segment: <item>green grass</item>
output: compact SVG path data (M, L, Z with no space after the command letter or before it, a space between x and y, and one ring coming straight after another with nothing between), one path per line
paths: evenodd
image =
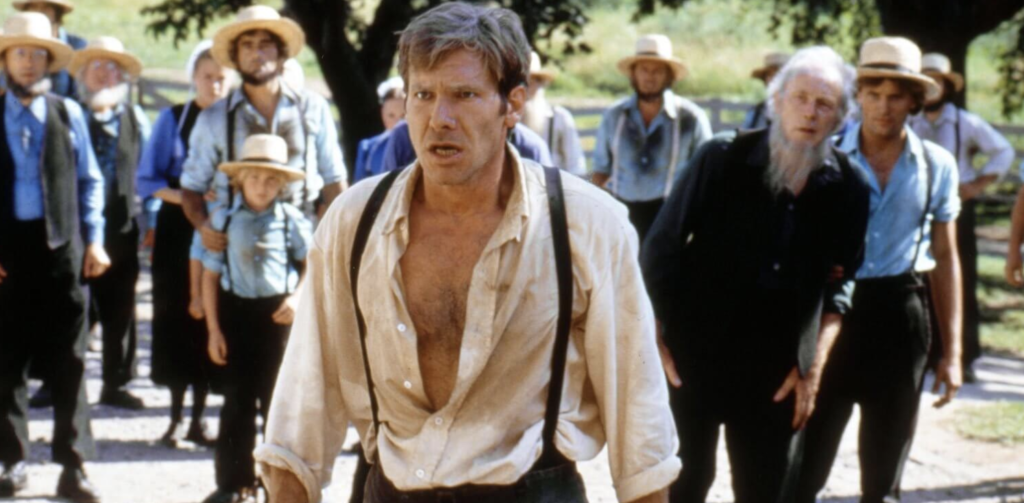
M985 351L1010 356L1024 358L1024 304L1024 291L1010 287L1005 281L1003 272L1005 259L982 255L979 259L979 276L978 297L981 304L981 341Z
M965 407L955 413L954 422L957 432L967 438L1009 445L1015 445L1024 444L1024 403L1016 402L1002 402Z

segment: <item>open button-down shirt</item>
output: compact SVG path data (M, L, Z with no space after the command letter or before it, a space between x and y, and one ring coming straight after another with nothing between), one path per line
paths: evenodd
M295 472L313 502L320 500L320 487L328 482L350 420L356 425L371 460L376 452L387 476L402 491L473 484L512 484L528 471L541 454L543 422L558 309L554 254L543 170L536 163L524 161L509 147L516 182L503 217L473 270L456 384L447 405L434 412L425 392L418 361L416 328L408 312L399 262L409 243L409 206L422 169L416 163L397 178L370 233L360 271L359 296L367 327L367 348L379 403L380 435L371 434L371 412L350 285L349 262L357 222L379 177L357 184L338 198L317 230L307 263L309 270L279 377L264 444L256 450L257 461ZM610 467L620 501L629 501L667 486L679 473L678 441L654 334L654 320L637 261L638 242L623 206L580 178L563 176L572 255L574 288L572 331L555 445L569 460L593 459L607 443Z
M308 214L324 185L338 182L348 177L342 158L336 129L326 100L314 93L294 90L282 82L281 93L272 122L268 123L250 102L241 88L201 112L190 135L188 156L183 166L183 173L180 180L182 188L205 194L211 187L216 189L218 203L228 207L229 193L229 178L217 169L220 163L239 159L245 139L252 134L274 134L282 137L288 145L289 165L306 172L306 179L289 185L289 201ZM227 136L229 110L235 110L234 153L235 159L228 159Z
M993 175L1000 176L1005 175L1012 165L1015 155L1014 149L1007 139L976 114L957 108L953 103L947 103L943 107L940 115L935 122L930 122L923 112L911 118L910 123L915 133L922 139L931 141L943 147L955 156L959 169L959 180L960 184L972 182L979 176ZM978 153L987 156L988 160L982 167L975 169L973 159ZM957 129L959 129L959 145L957 141Z
M863 264L855 275L857 279L895 276L913 271L924 272L934 269L936 262L931 252L931 222L953 222L959 214L961 204L958 193L958 176L956 162L948 151L933 143L921 140L908 125L904 127L907 135L904 148L883 190L860 148L859 137L862 123L856 122L843 136L840 147L864 173L871 187L870 212ZM925 182L928 178L928 158L933 162L930 186L931 202L927 212L926 223L922 229L921 220L927 195ZM914 259L918 239L922 240L916 263Z
M650 201L665 198L669 190L681 176L687 163L701 144L712 137L712 130L706 114L693 102L666 90L663 97L663 108L648 126L641 116L636 96L619 101L605 112L598 130L593 159L593 172L610 175L607 187L620 199L631 202ZM673 141L673 132L678 131L678 141Z

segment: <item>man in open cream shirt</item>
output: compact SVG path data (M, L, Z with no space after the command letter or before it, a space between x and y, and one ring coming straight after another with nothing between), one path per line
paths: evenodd
M571 252L572 314L563 389L557 412L554 464L538 463L546 444L542 436L559 308L555 252L544 169L521 158L504 140L521 115L531 52L517 16L509 10L446 2L413 21L400 37L399 68L408 86L407 118L418 161L396 178L369 233L359 269L357 293L366 328L366 349L381 428L376 435L350 281L350 256L359 219L381 177L354 186L339 197L319 227L307 259L309 270L270 412L265 441L255 452L274 502L319 502L351 420L372 463L364 501L428 500L501 502L586 501L574 461L594 458L606 444L617 495L622 502L668 501L667 487L679 473L678 442L655 338L654 320L637 261L638 241L623 206L601 191L572 176L562 176Z

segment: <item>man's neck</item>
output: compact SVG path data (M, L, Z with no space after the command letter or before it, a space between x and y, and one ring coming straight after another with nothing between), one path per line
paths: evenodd
M934 123L942 116L945 109L945 104L942 104L937 108L933 110L929 110L927 109L924 111L925 117L930 123Z
M900 128L898 134L888 135L876 135L862 127L860 133L860 151L867 157L869 157L894 151L902 151L907 139L907 135L906 128Z
M281 94L281 88L280 77L268 80L266 83L260 85L244 84L243 91L250 102L257 110L268 122L272 122Z
M491 161L491 166L482 169L474 179L466 183L457 185L443 185L429 182L426 176L421 176L417 188L418 199L427 210L455 217L471 216L492 210L497 207L504 208L512 191L514 179L512 159L503 148L500 155Z
M664 98L660 97L655 100L643 100L638 97L637 101L639 110L646 125L649 126L654 119L663 108Z

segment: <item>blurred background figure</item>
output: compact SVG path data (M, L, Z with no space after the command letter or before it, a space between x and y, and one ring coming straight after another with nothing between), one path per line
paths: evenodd
M381 117L384 125L385 131L373 137L360 141L358 148L353 183L363 179L383 172L383 161L387 143L391 132L399 122L403 121L405 114L405 99L404 82L400 76L395 76L381 83L376 90L380 101Z
M27 1L16 1L11 4L16 10L28 12L37 12L46 16L50 21L54 37L70 46L75 50L80 50L86 47L87 43L84 38L67 32L62 26L64 17L75 9L71 0L29 0ZM52 85L51 92L61 96L77 99L77 85L68 70L63 69L50 75Z
M554 166L581 177L586 174L586 163L573 116L565 107L551 105L546 99L545 90L555 80L555 72L542 68L540 56L534 51L531 55L528 90L528 100L525 106L522 122L544 139L551 154Z
M763 66L752 71L751 77L762 81L767 89L771 81L781 68L788 62L790 55L782 52L774 52L765 56ZM767 127L770 122L768 115L766 106L767 102L767 97L750 109L746 114L744 120L740 129L757 129Z

